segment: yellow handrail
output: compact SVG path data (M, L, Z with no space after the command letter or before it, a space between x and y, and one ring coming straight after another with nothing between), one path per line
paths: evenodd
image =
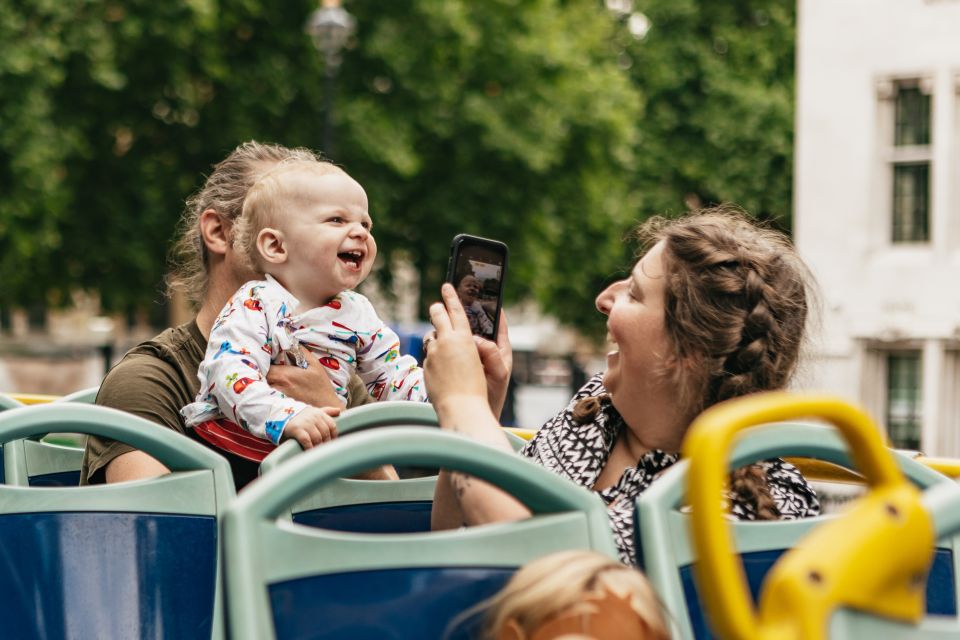
M531 440L536 433L536 430L525 429L513 427L504 427L504 430L510 432L527 441Z
M918 621L923 614L923 577L931 564L934 536L932 519L920 502L920 492L907 481L866 413L837 398L772 392L722 403L706 411L693 423L683 445L684 457L689 458L688 499L691 509L691 532L699 562L694 564L700 592L718 636L728 638L817 640L826 637L829 618L837 608L848 607L902 621ZM825 523L783 556L766 577L757 610L752 606L742 565L737 558L724 514L724 494L728 459L737 433L752 426L807 417L822 418L834 424L847 441L852 459L872 489L844 518Z
M7 394L12 398L25 405L43 404L52 402L60 396L44 394L35 394L17 393L15 394Z
M960 460L956 459L937 457L930 457L918 455L913 458L917 461L929 467L936 471L953 478L960 478Z

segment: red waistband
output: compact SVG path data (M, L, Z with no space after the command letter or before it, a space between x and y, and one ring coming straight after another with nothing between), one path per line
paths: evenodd
M260 462L271 452L275 449L276 445L255 436L246 431L234 422L224 419L212 421L206 421L193 427L198 436L215 447L251 461Z

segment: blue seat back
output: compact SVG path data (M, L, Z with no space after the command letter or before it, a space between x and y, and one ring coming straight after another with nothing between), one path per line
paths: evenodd
M339 531L377 533L407 533L430 531L430 514L436 476L405 478L399 481L382 481L339 479L333 480L293 506L291 510L292 519L299 524ZM438 427L437 415L431 405L424 403L387 401L368 404L345 411L337 420L338 435L342 437L374 429L416 426ZM285 461L303 452L297 441L287 441L265 459L261 465L261 474L269 473ZM510 432L505 432L513 448L517 450L526 443L523 439Z
M126 442L146 452L170 468L173 473L150 480L101 486L65 487L0 486L0 602L4 602L3 629L13 637L141 638L154 637L222 638L224 634L220 580L220 511L234 496L233 482L227 460L170 430L125 413L91 405L50 405L11 410L0 414L0 441L22 442L34 434L54 431L93 434Z
M569 548L592 548L616 557L604 505L595 495L523 459L461 437L422 427L398 427L357 434L314 449L279 467L243 492L226 514L226 557L231 569L227 576L231 633L237 638L427 638L442 637L445 629L465 609L497 591L519 565L546 554ZM333 480L388 461L461 470L503 488L529 506L536 516L527 520L445 532L380 535L311 529L280 519L289 506Z
M30 438L14 441L7 444L5 457L10 459L9 465L0 460L0 477L3 483L22 486L40 486L47 487L79 485L83 454L82 448L67 446L46 442L42 438L45 434L36 434ZM91 387L57 398L54 403L71 403L92 404L95 400L99 387ZM24 406L15 400L8 398L9 408L18 408ZM0 411L4 406L0 400Z
M692 575L695 558L689 534L690 515L680 511L688 466L687 461L681 461L665 472L636 502L635 527L638 564L648 575L671 615L676 638L713 639ZM750 428L739 441L730 464L732 468L775 457L808 457L851 468L851 462L843 439L831 428L815 424L781 423ZM731 522L730 525L752 595L756 598L766 574L780 556L795 545L813 528L833 516L820 516L801 520L765 522ZM958 609L957 585L960 538L949 536L939 541L933 567L927 581L928 613L956 616ZM905 475L916 485L925 488L953 481L902 454L892 452Z
M4 636L12 638L67 637L111 638L130 637L210 638L213 633L217 546L216 518L209 516L193 516L99 512L0 514L0 600L2 604Z

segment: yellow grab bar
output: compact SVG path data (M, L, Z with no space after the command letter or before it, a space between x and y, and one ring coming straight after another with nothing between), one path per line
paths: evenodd
M692 535L698 560L694 568L706 609L719 637L727 638L825 639L829 617L836 608L846 606L904 621L918 621L923 614L923 579L932 559L934 536L932 520L920 503L920 493L903 476L877 430L864 412L838 398L769 392L722 403L701 414L691 426L682 449L689 461L688 490ZM807 417L821 418L833 423L848 442L853 461L873 491L853 506L847 517L825 523L783 556L767 576L759 601L759 610L754 609L741 563L737 557L723 513L727 463L737 433L755 425Z
M12 398L25 405L43 404L52 402L60 396L43 394L32 394L18 393L16 394L7 394Z

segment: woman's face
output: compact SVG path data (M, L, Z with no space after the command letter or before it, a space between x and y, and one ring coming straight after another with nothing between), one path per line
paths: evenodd
M632 404L644 402L639 392L662 378L662 370L672 355L671 345L665 327L665 273L663 259L663 243L659 242L637 263L627 279L613 283L596 298L596 307L607 316L608 336L614 348L607 355L607 369L603 382L610 394L612 402L623 415L628 414Z

